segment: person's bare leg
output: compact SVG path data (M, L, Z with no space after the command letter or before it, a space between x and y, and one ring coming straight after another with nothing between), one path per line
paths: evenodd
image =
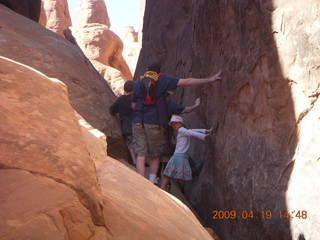
M138 173L144 177L145 177L145 163L146 157L144 156L137 156L136 161L136 168Z
M170 183L170 178L166 176L163 176L163 178L161 184L161 189L165 190L166 186Z
M162 178L163 171L164 171L167 164L170 158L170 156L168 155L162 155L160 159L161 163L162 163L163 169L161 169L160 179L161 178Z
M150 172L149 179L153 184L156 177L160 162L160 157L158 156L159 157L155 157L150 160Z
M150 161L150 173L153 174L157 174L157 173L159 166L160 161L160 157L155 157L154 159L153 157Z
M136 154L135 154L133 149L130 149L129 151L134 164L136 164Z

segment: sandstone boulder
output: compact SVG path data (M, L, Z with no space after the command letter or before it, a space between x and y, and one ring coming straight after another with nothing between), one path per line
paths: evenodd
M82 134L84 139L86 143L87 149L90 154L91 159L92 159L95 165L96 169L98 169L107 162L107 153L106 136L101 132L97 129L95 129L82 118L79 114L75 112L76 115L80 125Z
M44 0L43 3L43 8L44 12L41 13L41 15L45 15L47 20L45 25L42 25L47 28L63 37L64 37L63 31L72 25L68 7L68 1L66 0Z
M80 26L85 25L89 23L98 23L110 27L110 23L106 5L104 0L78 0L76 6L76 17L75 24L73 25Z
M164 192L136 173L117 161L112 161L108 159L107 163L98 169L98 175L102 190L105 205L110 207L104 208L104 213L106 217L106 223L112 234L115 235L117 240L134 239L132 240L147 239L166 239L171 240L197 239L201 240L210 239L218 240L218 238L212 238L206 229L204 229L192 213L182 202L170 195Z
M91 212L92 220L96 225L104 225L104 221L101 208L101 192L95 174L95 167L86 150L86 145L82 138L81 132L72 109L69 103L66 86L62 83L53 79L51 80L41 73L28 67L1 57L0 60L1 87L2 91L0 102L3 115L1 115L1 154L0 152L1 166L4 169L15 169L29 172L36 176L42 176L67 187L77 195L81 203Z
M40 25L28 20L21 16L0 5L1 14L0 17L0 38L2 39L0 51L0 55L4 56L28 65L40 71L49 77L56 78L65 83L68 88L68 94L72 107L94 127L105 133L108 137L109 146L114 146L111 144L117 144L122 141L121 135L117 120L109 113L108 108L115 100L116 98L109 86L78 47L49 30Z
M74 111L72 102L69 102L68 86L56 79L48 77L35 69L16 61L0 57L0 112L0 166L1 170L0 179L4 185L0 191L1 239L66 239L75 240L94 239L184 239L189 238L202 240L211 239L210 235L200 224L191 212L182 203L163 192L148 181L119 162L106 156L105 136L97 130L87 125ZM0 11L6 16L1 19L0 35L6 51L1 48L1 53L39 67L41 59L44 66L42 70L63 77L59 70L63 73L69 72L62 65L72 62L65 53L73 53L82 61L76 62L81 66L69 65L77 70L90 67L74 45L40 26L28 25L29 35L18 25L20 16L0 7ZM57 58L54 51L41 45L43 37L54 50L55 41L60 44L61 51L56 51L60 54ZM72 79L78 85L87 86L83 78L96 75L83 71L83 76ZM61 61L60 69L55 68L55 73L48 65L56 66L54 60ZM33 40L31 35L39 36L39 31L44 33L38 41ZM17 45L9 45L11 40ZM86 106L86 102L77 102ZM78 120L83 123L81 129ZM98 178L95 172L98 168ZM20 49L19 46L28 46Z
M105 3L104 1L98 1L86 0L78 1L76 10L77 14L77 19L75 23L75 27L68 29L71 25L71 20L69 15L68 4L66 0L45 0L43 6L43 10L41 18L42 25L51 30L68 39L68 40L72 39L72 42L80 47L86 56L105 79L115 94L115 95L120 96L123 92L123 85L126 80L132 79L132 74L125 60L122 56L123 44L119 37L111 31L109 31L110 24ZM114 76L116 78L109 78Z
M0 58L1 113L0 117L1 125L0 180L3 185L0 191L1 223L0 239L52 239L56 240L68 239L73 240L98 239L184 239L188 237L201 240L212 239L210 235L201 225L192 213L183 203L163 192L148 181L121 163L106 156L104 135L86 123L79 115L75 114L69 103L65 85L57 80L48 78L40 72L8 59ZM78 124L77 118L81 122L82 130ZM96 167L98 172L98 179L96 173Z
M95 67L106 80L116 95L120 95L123 94L123 85L126 80L132 80L132 75L128 66L125 60L122 55L123 44L119 37L114 33L105 25L95 23L93 24L87 24L83 26L79 27L74 27L70 28L73 36L76 40L77 43L84 53L90 60Z
M62 184L51 178L31 171L20 169L2 169L0 175L0 179L2 186L0 190L1 220L0 224L1 230L0 235L0 239L19 239L48 240L71 239L75 240L96 239L108 239L107 230L103 227L99 227L93 224L89 211L81 203L76 193L69 187L64 184Z

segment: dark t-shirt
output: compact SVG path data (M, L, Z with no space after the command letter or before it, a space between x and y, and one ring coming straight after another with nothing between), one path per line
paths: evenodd
M135 109L133 113L133 119L132 123L136 123L157 124L163 125L168 123L167 118L168 114L167 103L164 94L167 90L176 90L179 78L172 77L167 75L161 75L158 80L156 88L156 92L157 100L155 104L151 105L144 105L143 102L144 100L141 91L140 79L136 80L132 96L132 102L137 103Z
M131 104L131 100L132 94L127 94L129 95L123 95L118 98L110 107L109 109L112 114L119 113L121 129L122 134L132 134L132 129L131 122L133 118L133 112Z

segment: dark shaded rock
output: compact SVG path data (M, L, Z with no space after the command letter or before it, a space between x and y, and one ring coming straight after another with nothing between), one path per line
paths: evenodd
M319 108L319 67L314 63L319 62L319 48L317 47L319 31L315 24L319 19L319 6L313 1L269 1L265 4L260 1L215 1L203 0L197 1L185 0L169 1L147 1L144 20L142 49L135 74L135 78L143 73L150 59L157 58L163 62L163 72L180 77L209 77L223 67L223 81L199 87L180 88L174 96L176 101L185 105L191 105L196 97L201 97L201 107L197 112L184 116L187 126L191 128L197 128L215 126L219 123L215 139L204 144L195 141L189 151L195 160L204 161L204 166L198 178L186 187L186 195L201 216L206 225L212 227L221 239L296 239L300 235L311 238L319 238L316 225L320 218L310 212L316 212L316 201L319 197L318 184L320 171L318 161L320 153L314 146L319 144L319 118L315 115ZM296 211L307 208L311 215L310 220L303 222L297 218L289 219L279 217L279 211ZM225 219L212 220L214 210L220 211L231 210L237 211L239 217L235 220ZM255 215L253 219L243 219L241 215L242 211L254 211ZM263 211L270 211L274 215L269 220L263 215Z
M16 12L37 22L39 21L40 14L41 8L41 0L0 0L0 3L6 6Z

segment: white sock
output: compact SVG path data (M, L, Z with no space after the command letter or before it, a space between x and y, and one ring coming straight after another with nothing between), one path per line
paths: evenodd
M156 178L156 174L149 174L149 181L154 184Z

